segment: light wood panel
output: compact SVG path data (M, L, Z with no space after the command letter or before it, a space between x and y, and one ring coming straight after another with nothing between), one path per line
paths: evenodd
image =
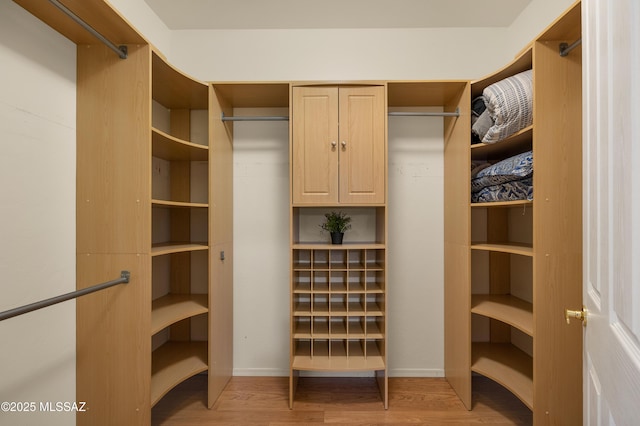
M385 203L386 171L387 165L385 88L381 86L349 87L339 89L339 163L339 202L346 204L358 204L362 203L377 204ZM308 162L305 167L309 166Z
M338 128L338 87L293 87L292 118L292 131L290 152L292 173L291 181L292 189L292 203L297 204L335 204L339 202L338 184L339 180L338 169L338 162L340 147Z
M145 254L99 254L77 253L77 288L81 289L119 277L122 270L128 270L131 274L131 282L76 299L76 393L78 401L88 401L89 412L77 415L77 425L150 424L150 399L149 395L151 360L150 362L151 341L149 333L151 317L150 309L140 309L151 304L150 257Z
M77 252L82 253L147 253L151 227L139 226L140 221L150 222L151 175L139 171L151 169L151 157L150 108L139 98L150 98L150 87L137 83L149 78L149 48L145 46L130 46L129 57L126 61L120 59L102 45L78 46L77 103L77 183L76 198L77 220Z
M233 107L222 95L216 86L210 87L211 97L209 120L209 128L211 144L209 166L209 173L211 181L209 187L210 211L210 241L211 245L220 244L229 244L233 239L233 122L222 122L220 118L223 111L226 115L233 116Z
M210 295L209 332L209 340L211 344L209 350L209 377L207 406L211 407L222 392L233 374L233 242L212 245L211 262Z
M445 334L444 343L445 357L444 366L447 379L466 407L471 408L471 372L469 368L471 361L471 319L469 313L470 307L471 279L470 275L471 257L469 249L471 218L468 206L470 199L470 159L469 150L471 135L470 108L470 87L468 82L463 83L457 82L453 84L455 96L447 100L444 106L447 111L459 109L461 115L457 117L448 117L444 119L444 253L445 258L444 271L444 281L445 315L444 322Z
M535 324L535 336L544 336L539 345L534 345L534 371L547 374L536 374L534 400L537 411L548 412L550 421L560 424L571 422L582 422L582 398L574 389L582 387L582 330L578 327L567 327L563 318L564 309L573 306L582 306L582 145L581 140L582 122L581 115L582 111L581 48L575 49L566 57L559 57L558 46L561 41L572 43L580 24L580 4L576 3L557 27L546 31L545 41L537 42L534 47L534 63L536 71L536 83L534 87L536 127L534 135L535 170L534 185L536 200L533 225L535 254L533 266L536 282L545 284L534 288ZM547 420L541 419L535 424L545 424ZM548 393L544 389L554 389L554 394Z

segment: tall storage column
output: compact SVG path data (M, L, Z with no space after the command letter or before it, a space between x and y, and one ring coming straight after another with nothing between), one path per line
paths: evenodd
M301 371L344 372L372 372L377 376L384 406L388 407L387 374L387 284L386 133L386 86L319 87L292 87L290 159L291 179L291 288L290 407L293 407L297 380ZM354 239L347 233L343 244L331 244L328 234L320 232L319 226L329 211L340 211L353 218Z

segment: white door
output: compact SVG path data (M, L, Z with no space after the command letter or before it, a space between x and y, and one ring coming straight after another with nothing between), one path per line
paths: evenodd
M588 425L640 425L640 50L640 2L636 0L582 0L583 44L584 200L584 300L587 310L584 345L584 423Z

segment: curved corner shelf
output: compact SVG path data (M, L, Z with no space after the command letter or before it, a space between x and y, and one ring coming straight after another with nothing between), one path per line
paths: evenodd
M205 294L168 294L157 299L152 302L151 321L151 335L154 335L166 327L184 319L198 315L208 313L208 296Z
M471 370L495 381L509 390L521 400L529 409L533 410L533 363L532 358L522 351L509 343L473 343L472 348L472 365Z
M206 203L183 202L155 199L151 199L152 207L180 208L207 208L210 206Z
M531 125L500 141L493 143L477 143L471 145L471 159L477 159L506 158L527 151L532 150L533 132L534 126Z
M209 154L209 146L197 144L174 137L156 128L152 128L152 156L171 161L207 161Z
M152 95L153 99L164 105L173 109L207 109L209 88L208 84L199 81L190 77L169 64L161 54L154 49L152 52Z
M207 371L208 367L208 346L207 342L168 342L152 352L151 396L150 394L151 406L153 406L168 392L179 383L201 372Z
M159 256L163 255L176 253L193 251L208 250L209 247L204 243L161 243L152 245L151 256Z
M493 208L495 207L510 208L532 206L533 204L533 200L515 200L513 201L486 202L471 203L470 206L473 208Z
M471 94L473 99L474 98L481 95L484 88L505 78L533 68L533 44L529 44L526 48L521 51L512 62L508 64L501 69L479 80L471 82L471 86L472 90Z
M528 244L508 243L471 243L473 244L469 247L473 250L477 250L498 252L514 254L531 257L533 257L534 254L532 245Z
M501 321L518 329L530 336L533 336L533 305L530 303L511 295L472 295L471 312L480 315Z

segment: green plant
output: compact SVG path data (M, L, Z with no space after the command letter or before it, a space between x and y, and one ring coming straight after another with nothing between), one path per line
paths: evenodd
M347 216L345 213L332 211L332 212L324 214L326 219L324 223L320 225L322 229L331 233L337 232L338 233L343 233L351 228L351 217Z

